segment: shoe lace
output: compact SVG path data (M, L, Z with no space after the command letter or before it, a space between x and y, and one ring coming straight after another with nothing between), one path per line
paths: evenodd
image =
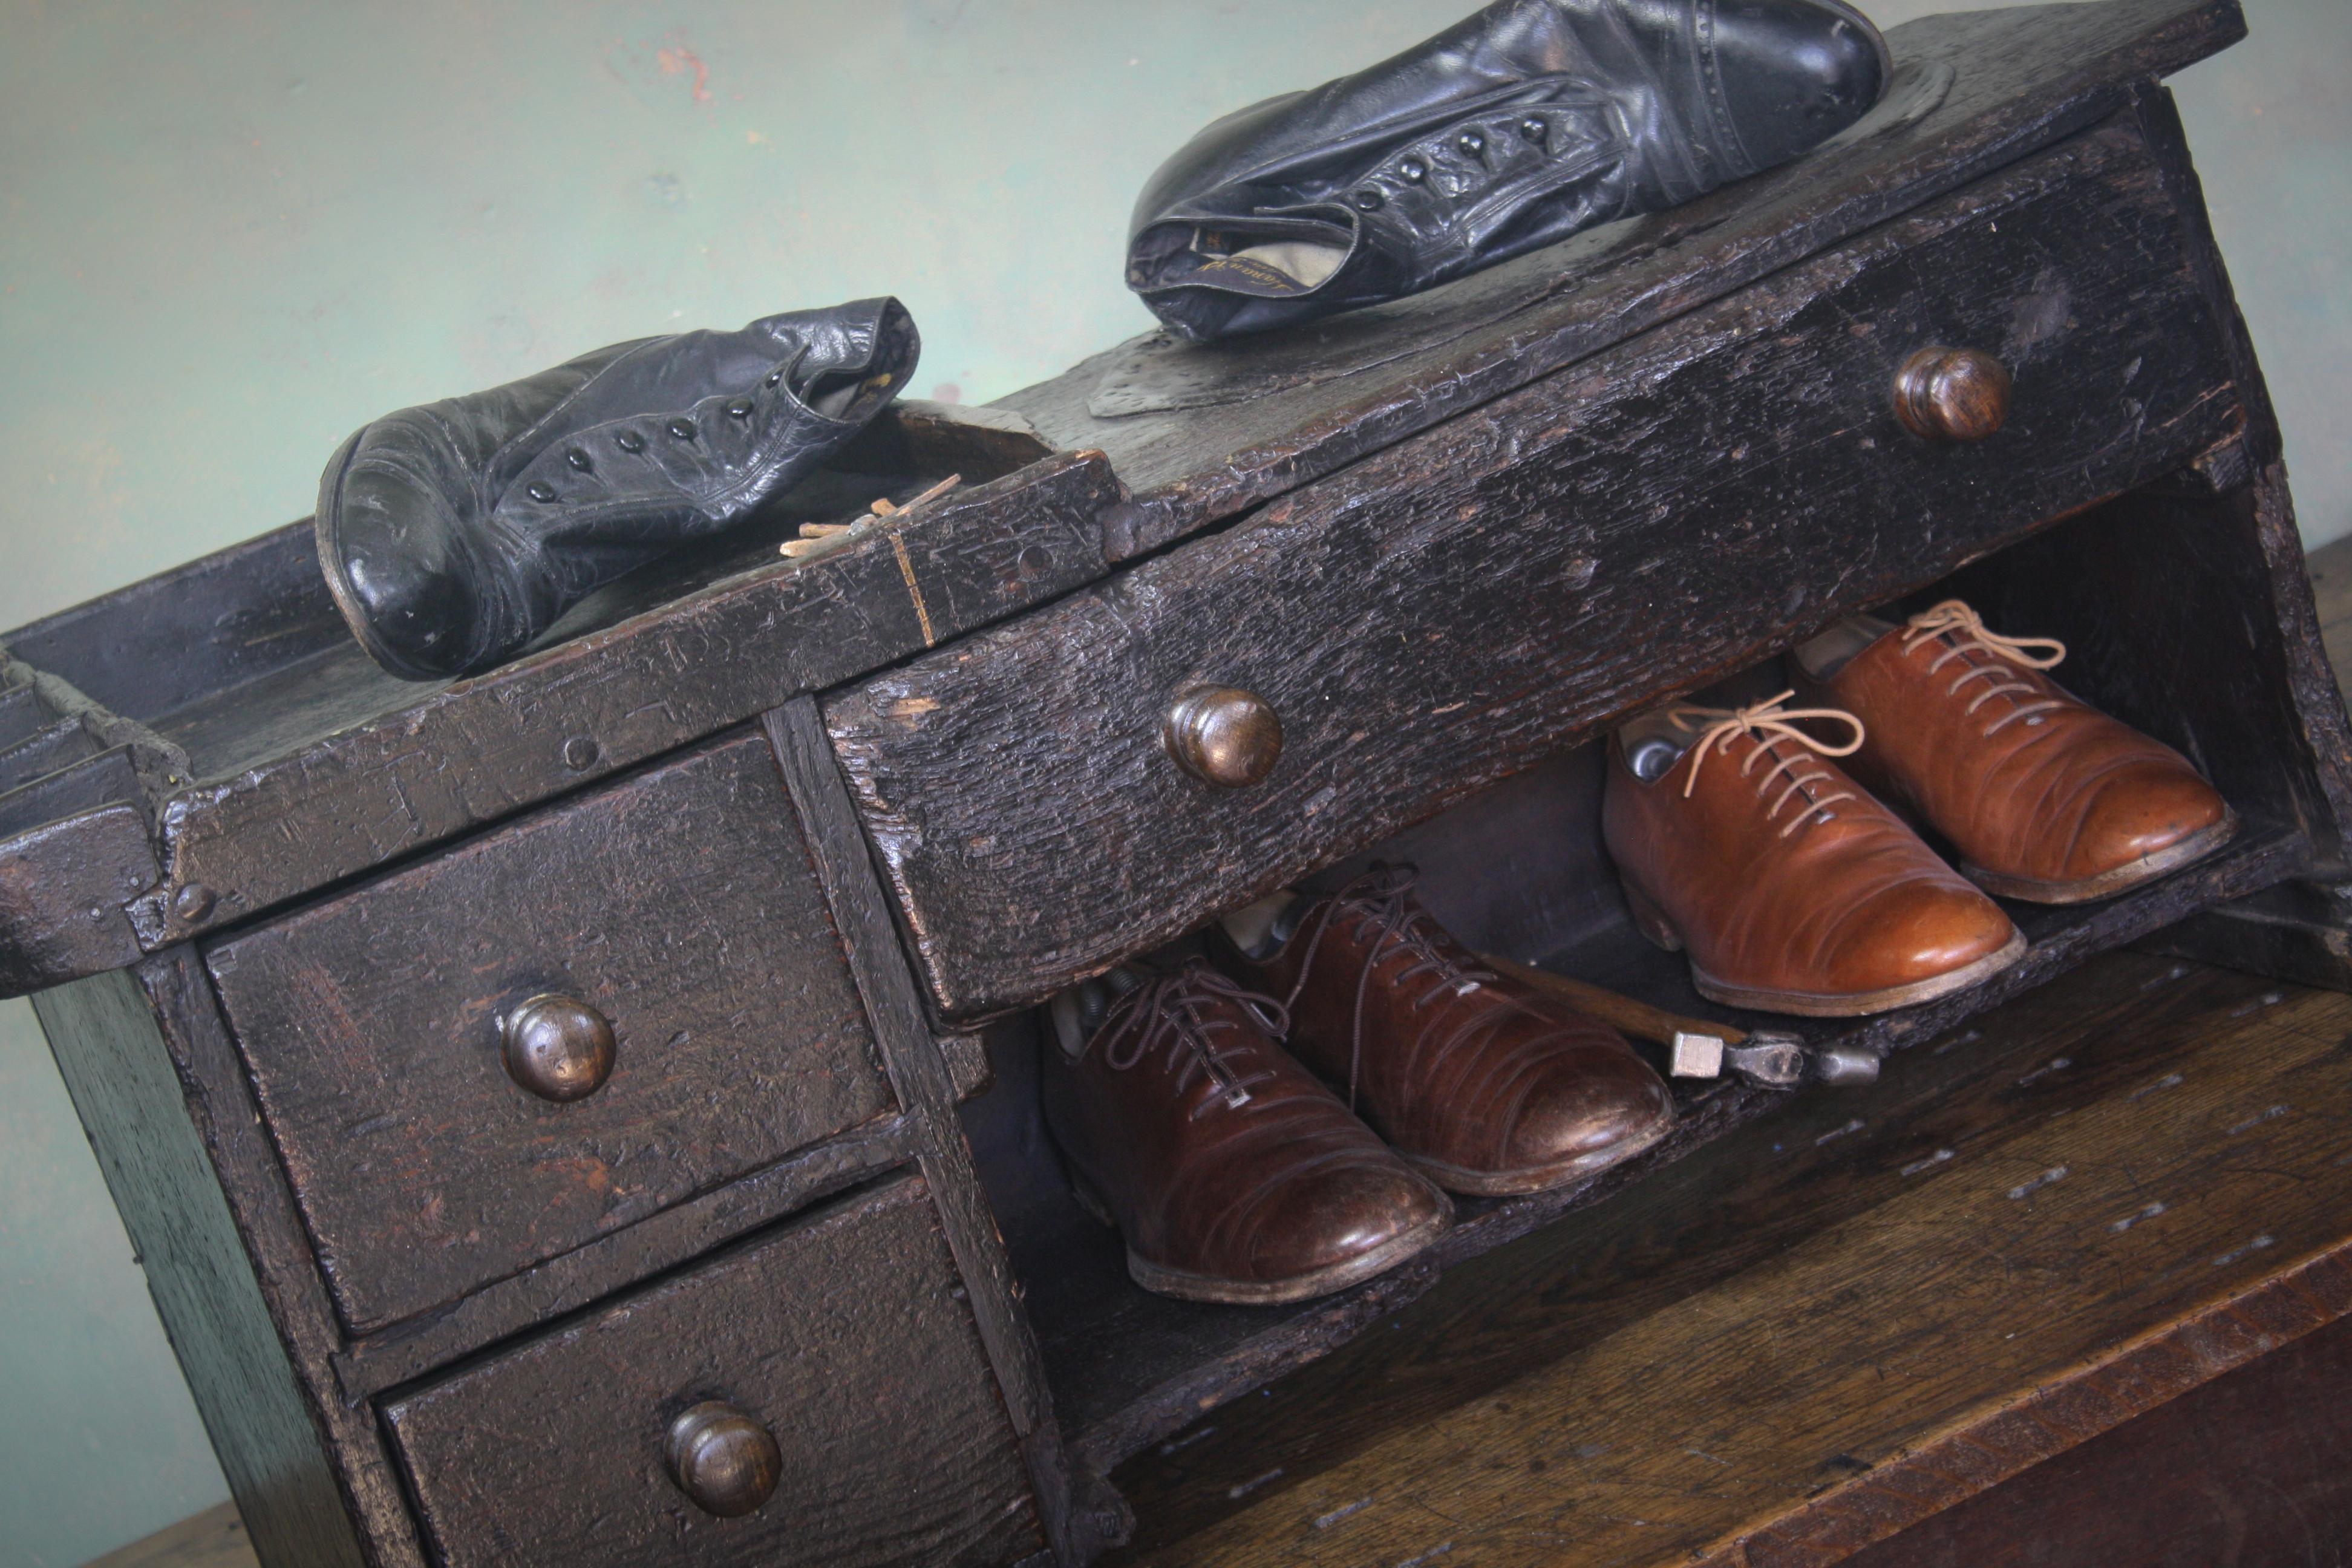
M1194 1120L1218 1105L1235 1110L1251 1102L1250 1088L1276 1076L1257 1062L1254 1040L1220 1039L1221 1035L1244 1032L1238 1020L1203 1010L1216 1002L1234 1003L1253 1015L1267 1034L1279 1037L1289 1031L1287 1006L1244 988L1195 958L1178 970L1158 975L1113 1002L1097 1031L1106 1067L1115 1071L1130 1070L1158 1052L1164 1053L1165 1068L1175 1074L1174 1089L1181 1094L1203 1072L1215 1083L1217 1093L1192 1109L1188 1119Z
M1767 821L1777 820L1785 805L1802 792L1806 805L1780 830L1784 840L1808 822L1832 820L1829 805L1856 797L1849 789L1824 795L1813 795L1809 786L1834 783L1832 774L1816 765L1811 773L1801 771L1814 760L1807 752L1834 758L1852 754L1862 746L1867 733L1860 718L1839 709L1790 710L1781 706L1795 694L1788 689L1764 702L1730 710L1686 706L1669 714L1676 728L1694 731L1701 721L1712 721L1693 747L1684 795L1689 799L1701 768L1712 752L1727 754L1730 741L1742 734L1752 735L1758 742L1740 765L1740 775L1747 778L1760 759L1770 757L1773 763L1756 782L1759 799L1783 776L1787 784L1767 810ZM1843 745L1832 745L1800 728L1792 721L1807 719L1836 721L1852 727L1853 740ZM1784 753L1779 749L1784 741L1808 749Z
M2010 707L1980 732L1988 740L2012 721L2064 706L2061 701L2042 696L2037 688L2017 677L2009 665L2037 670L2053 669L2067 657L2066 645L2055 638L2011 638L1990 631L1977 612L1963 601L1952 598L1911 617L1901 648L1906 654L1939 637L1949 636L1949 643L1927 667L1931 676L1957 658L1962 662L1962 671L1948 688L1948 696L1957 697L1970 681L1981 679L1985 683L1963 710L1969 716L1998 697L2011 696ZM1994 662L1978 663L1975 654L1988 655ZM2040 656L2030 650L2048 650Z
M1327 933L1344 917L1367 932L1371 940L1357 981L1351 1017L1348 1102L1351 1111L1357 1103L1370 986L1376 969L1393 951L1405 950L1413 959L1393 977L1401 987L1417 979L1426 982L1411 1004L1415 1014L1435 1003L1478 997L1479 1002L1460 1012L1437 1043L1428 1064L1434 1068L1496 1012L1515 1007L1502 993L1483 990L1500 976L1444 947L1442 929L1412 896L1418 879L1415 868L1376 863L1326 900L1315 918L1297 976L1284 1006L1295 1006L1308 981ZM1423 1021L1413 1043L1412 1058L1420 1061L1436 1026L1454 1009L1444 1005Z

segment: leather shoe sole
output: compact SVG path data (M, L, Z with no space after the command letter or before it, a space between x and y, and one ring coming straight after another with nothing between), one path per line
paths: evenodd
M1451 1202L1440 1192L1438 1211L1428 1220L1354 1258L1301 1275L1273 1280L1250 1280L1197 1274L1153 1264L1129 1247L1125 1255L1130 1278L1144 1289L1174 1299L1214 1304L1280 1305L1335 1293L1382 1273L1426 1249L1451 1227L1454 1216ZM1097 1221L1117 1228L1108 1205L1073 1173L1072 1189L1081 1206Z
M1925 1003L1973 986L2022 959L2031 944L2021 931L2000 950L1954 970L1924 980L1870 992L1840 994L1772 991L1728 985L1708 976L1695 964L1690 967L1695 986L1702 996L1724 1005L1802 1016L1838 1017L1866 1016Z
M2069 905L2112 898L2168 875L2208 856L2231 839L2238 830L2239 819L2232 810L2212 825L2159 850L2093 877L2071 882L2053 882L2000 875L1964 861L1958 867L1963 875L1993 896L2048 905Z
M1827 994L1772 990L1738 986L1713 978L1693 962L1689 967L1695 987L1703 997L1723 1005L1801 1016L1839 1017L1865 1016L1924 1003L1968 988L2011 966L2025 954L2030 945L2021 932L2015 932L2001 949L1953 970L1916 982L1864 993ZM1637 926L1646 939L1667 952L1683 952L1685 945L1659 909L1627 881L1622 886Z
M1654 1146L1673 1128L1671 1114L1660 1117L1654 1125L1610 1145L1564 1162L1503 1172L1475 1171L1398 1152L1401 1157L1446 1192L1471 1196L1513 1196L1560 1188L1614 1166Z

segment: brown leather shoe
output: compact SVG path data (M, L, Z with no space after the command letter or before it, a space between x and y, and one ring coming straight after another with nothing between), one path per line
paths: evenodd
M1998 896L2063 905L2110 897L2200 859L2232 836L2237 821L2225 802L2179 753L2077 700L2041 672L2063 660L2065 647L2053 639L2013 639L1991 633L1966 603L1950 599L1895 627L1858 616L1799 650L1795 662L1821 700L1858 714L1869 731L1851 770L1884 797L1914 811L1958 849L1964 874Z
M1287 917L1296 928L1256 960L1235 949L1230 959L1246 983L1288 999L1291 1051L1327 1080L1344 1088L1349 1103L1409 1162L1450 1192L1489 1195L1522 1194L1559 1186L1622 1161L1656 1142L1672 1125L1672 1101L1664 1085L1617 1032L1481 963L1418 904L1411 868L1376 867L1336 895L1303 904Z
M1448 1199L1409 1168L1276 1042L1285 1024L1281 1007L1198 962L1158 976L1127 971L1056 1001L1043 1067L1044 1110L1083 1201L1124 1234L1130 1276L1146 1289L1187 1300L1231 1303L1283 1303L1336 1291L1383 1271L1429 1246L1452 1221Z
M1949 868L1897 818L1825 758L1847 752L1801 731L1790 721L1809 719L1864 726L1835 710L1786 710L1787 694L1736 712L1681 707L1637 722L1612 738L1603 816L1604 837L1643 931L1671 950L1688 949L1696 990L1724 1005L1812 1016L1853 1016L1923 1002L1976 984L2021 957L2028 944L1996 904Z

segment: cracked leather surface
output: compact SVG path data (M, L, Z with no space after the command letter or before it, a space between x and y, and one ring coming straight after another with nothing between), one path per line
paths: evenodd
M369 423L339 447L323 474L315 527L322 567L338 605L362 646L387 669L408 679L433 679L478 672L512 658L592 591L674 548L739 523L856 436L908 383L920 349L912 318L894 298L764 317L736 331L696 331L614 344L501 387L399 411Z
M1153 174L1130 226L1127 281L1170 329L1198 342L1259 331L1402 297L1615 219L1663 209L1798 155L1857 121L1879 98L1892 71L1884 38L1843 0L1499 0L1450 29L1368 70L1242 110L1211 124Z

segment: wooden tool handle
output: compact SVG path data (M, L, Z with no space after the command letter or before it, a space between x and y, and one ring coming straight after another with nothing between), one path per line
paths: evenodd
M1678 1032L1720 1037L1727 1047L1745 1043L1746 1032L1728 1025L1675 1015L1591 984L1496 956L1481 954L1481 960L1501 973L1551 994L1582 1012L1634 1037L1669 1046Z

